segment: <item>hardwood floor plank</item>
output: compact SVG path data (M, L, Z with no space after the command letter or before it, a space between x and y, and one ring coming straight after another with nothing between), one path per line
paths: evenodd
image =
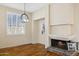
M19 46L6 48L0 49L0 53L3 53L3 55L6 54L4 55L15 56L59 56L61 55L56 53L50 52L48 52L46 48L45 50L45 46L42 44L38 44L40 43L36 44L27 44Z

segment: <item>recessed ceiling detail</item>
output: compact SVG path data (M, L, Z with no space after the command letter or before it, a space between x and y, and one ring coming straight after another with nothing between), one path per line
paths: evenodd
M33 12L45 6L46 5L48 4L44 3L26 3L26 11L29 12ZM20 10L22 10L23 12L24 8L24 4L22 3L0 3L0 5L6 6Z

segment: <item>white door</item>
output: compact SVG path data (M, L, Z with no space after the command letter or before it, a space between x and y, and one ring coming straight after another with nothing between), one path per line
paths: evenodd
M42 18L38 20L34 20L34 25L33 28L34 26L33 32L34 42L37 43L45 44L45 20L46 19Z
M45 40L45 19L43 18L39 20L39 43L44 44Z

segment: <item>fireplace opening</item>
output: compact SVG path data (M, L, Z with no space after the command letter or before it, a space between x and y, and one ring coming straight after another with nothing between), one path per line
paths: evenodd
M68 50L67 43L68 42L70 41L57 40L58 39L51 39L51 46L54 47L60 48L63 49Z

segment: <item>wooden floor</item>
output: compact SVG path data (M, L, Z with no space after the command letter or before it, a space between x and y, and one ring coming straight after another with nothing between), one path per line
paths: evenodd
M12 47L8 48L0 49L0 54L4 55L4 54L8 56L59 56L63 54L59 54L54 52L48 52L46 48L45 50L45 46L41 44L27 44L25 45L18 46L16 47Z

